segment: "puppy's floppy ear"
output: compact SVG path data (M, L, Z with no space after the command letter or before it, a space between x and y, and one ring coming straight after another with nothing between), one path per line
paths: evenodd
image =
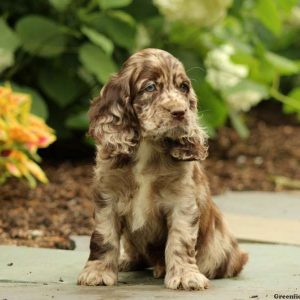
M174 141L168 142L171 156L177 160L193 161L191 160L203 160L207 157L208 153L207 139L208 137L205 131L200 125L197 118L197 98L195 92L191 88L190 103L190 126L189 130L187 134L180 137Z
M101 158L106 159L116 157L120 155L130 157L134 152L139 140L139 132L135 114L132 107L130 99L130 92L128 76L122 76L117 74L111 78L109 82L104 86L99 97L97 97L92 101L89 113L90 124L89 129L89 133L95 140L99 146Z

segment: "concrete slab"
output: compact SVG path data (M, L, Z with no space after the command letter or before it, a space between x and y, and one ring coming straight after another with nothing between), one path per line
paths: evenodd
M260 192L252 191L250 192L228 192L213 198L214 201L223 212L234 214L249 215L266 218L275 218L293 220L300 220L300 193L296 193L282 192L278 193L268 192Z
M156 299L172 298L177 299L229 299L273 299L274 294L282 294L287 295L300 294L300 247L277 245L251 244L243 244L242 247L249 252L250 260L246 268L240 277L232 279L213 280L211 288L202 292L171 291L164 288L162 280L153 279L150 271L140 272L120 273L118 286L112 287L84 287L76 286L76 278L88 256L88 252L30 248L7 246L0 246L0 299L12 300L17 299L39 300L48 299Z
M295 245L300 245L300 194L292 193L247 192L231 192L215 197L214 200L223 212L231 230L238 239L245 241L263 242L274 243L279 243Z
M73 250L80 251L88 251L89 249L90 240L90 236L83 235L81 236L75 235L71 235L70 238L74 241L75 245L75 249Z
M274 219L244 215L237 215L225 213L225 218L231 230L239 241L244 241L285 244L296 245L300 246L300 221L283 219Z

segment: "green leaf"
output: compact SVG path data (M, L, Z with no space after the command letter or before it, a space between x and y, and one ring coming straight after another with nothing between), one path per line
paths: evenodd
M89 43L86 43L80 47L79 52L79 58L82 63L90 72L94 74L101 83L103 83L108 80L108 79L112 73L116 72L117 68L114 62L111 58L98 47Z
M120 10L109 11L108 15L114 18L124 22L131 26L135 26L136 24L136 22L132 16L125 12Z
M84 16L84 21L99 32L103 33L107 36L117 45L125 48L130 50L135 46L136 26L131 25L127 22L117 16L113 15L106 15L99 13L91 14L85 17Z
M30 87L22 86L18 85L14 83L10 83L13 90L18 92L30 94L32 102L31 111L34 114L46 120L48 119L48 109L45 101L39 93L35 90Z
M3 18L0 18L0 36L1 34L0 43L0 73L6 69L14 64L14 51L20 46L20 42L18 37L16 33L7 25Z
M279 35L282 29L282 24L280 16L278 9L274 0L256 0L255 11L257 17L273 34L278 35Z
M265 59L259 59L261 60L257 60L257 64L251 66L250 69L250 78L255 81L265 84L272 84L274 77L278 75L273 65L272 65ZM264 70L263 72L260 70Z
M65 10L70 4L73 1L71 0L49 0L49 3L57 10L61 12Z
M137 31L135 45L135 49L136 51L149 47L151 43L151 39L148 30L147 32L147 28L142 24L139 24L137 27Z
M42 68L39 73L38 80L39 84L42 89L59 107L63 108L72 103L81 92L82 88L82 84L77 77L71 75L62 69L48 68Z
M171 53L183 63L185 67L188 76L192 81L194 87L196 85L203 80L205 73L205 68L203 64L203 62L197 54L193 51L187 50L183 50L182 48L176 49L177 48L173 49Z
M185 43L189 42L193 44L199 39L200 39L199 28L193 25L182 24L181 22L172 22L170 25L170 40L174 43L179 44L177 45L182 45ZM194 34L197 33L199 34Z
M14 64L14 56L13 52L9 51L10 50L2 49L0 47L0 73L6 69Z
M30 16L25 16L19 20L16 26L16 30L21 40L23 48L31 54L40 56L45 57L49 57L56 56L60 54L64 51L66 42L66 36L64 35L62 27L53 21L44 17L32 15Z
M111 55L113 51L114 47L112 41L102 34L91 28L84 26L81 29L81 30L89 39L92 42L96 45L102 48L107 54Z
M88 128L89 124L88 116L86 111L82 112L80 112L67 118L66 122L66 126L71 129L81 130L85 130Z
M159 16L159 13L157 8L154 4L152 0L142 0L144 1L138 0L133 0L129 7L126 7L126 11L138 21L146 26L145 21L150 18Z
M263 59L259 59L250 53L242 52L238 51L238 52L232 55L230 60L237 64L247 65L249 69L249 77L253 80L262 83L268 83L268 84L272 82L276 73L273 67L267 61ZM262 73L261 70L265 70Z
M29 173L25 173L24 176L27 180L30 188L32 188L32 189L36 187L37 186L37 182L35 178L30 174Z
M268 62L281 74L284 75L291 75L300 72L300 69L296 62L293 61L289 59L279 55L272 52L266 52L265 57Z
M94 77L85 67L81 65L82 66L78 68L77 74L80 79L85 83L90 86L94 86L96 82Z
M6 23L3 18L0 18L0 36L1 34L0 43L0 50L4 49L5 50L13 53L20 45L20 41L17 35Z
M122 7L128 6L132 1L133 0L97 0L100 7L100 8L105 9L117 8Z
M288 95L289 99L286 101L285 101L283 109L285 113L297 113L299 121L300 119L300 87L296 88L294 88Z
M239 51L230 56L231 61L237 64L240 64L247 65L250 67L257 64L257 61L255 57L250 53L248 53Z
M298 0L275 0L275 2L281 14L286 15L286 16L289 15L292 9L296 4L297 6Z
M228 112L226 104L220 97L219 95L215 93L213 89L211 88L207 82L203 81L200 86L196 87L196 92L198 96L199 102L199 115L204 119L205 123L214 128L222 126L225 122L227 118Z

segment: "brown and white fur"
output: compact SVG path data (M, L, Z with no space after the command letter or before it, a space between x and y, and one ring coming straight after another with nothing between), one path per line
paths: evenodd
M209 279L237 276L248 259L247 254L241 251L235 238L230 234L221 214L211 199L208 182L200 162L207 156L206 135L197 119L197 99L182 64L168 52L156 49L144 49L129 58L118 73L112 77L102 90L100 96L93 101L90 110L90 134L97 142L97 152L93 192L95 203L95 227L90 244L90 255L86 264L78 279L78 285L113 285L117 283L118 271L129 271L153 267L153 274L155 278L164 277L166 287L172 289L199 290L208 288ZM124 253L120 256L120 240L124 246Z

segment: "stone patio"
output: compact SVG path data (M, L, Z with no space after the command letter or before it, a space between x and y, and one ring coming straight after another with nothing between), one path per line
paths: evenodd
M78 246L76 251L31 248L10 246L0 246L0 300L25 299L35 300L54 299L187 299L274 299L274 295L296 295L300 298L300 246L284 244L256 243L251 240L240 245L249 253L250 260L242 274L238 278L215 280L211 281L210 289L199 292L173 291L165 289L162 280L153 279L151 271L140 272L120 273L118 286L112 287L82 287L76 285L76 278L88 256L88 237L73 237ZM277 219L296 222L296 227L300 219L300 194L246 193L229 193L215 199L225 213L230 212L241 217L246 216L260 217L273 222ZM265 229L254 225L254 233ZM232 228L234 232L238 228ZM281 237L275 235L276 239Z

